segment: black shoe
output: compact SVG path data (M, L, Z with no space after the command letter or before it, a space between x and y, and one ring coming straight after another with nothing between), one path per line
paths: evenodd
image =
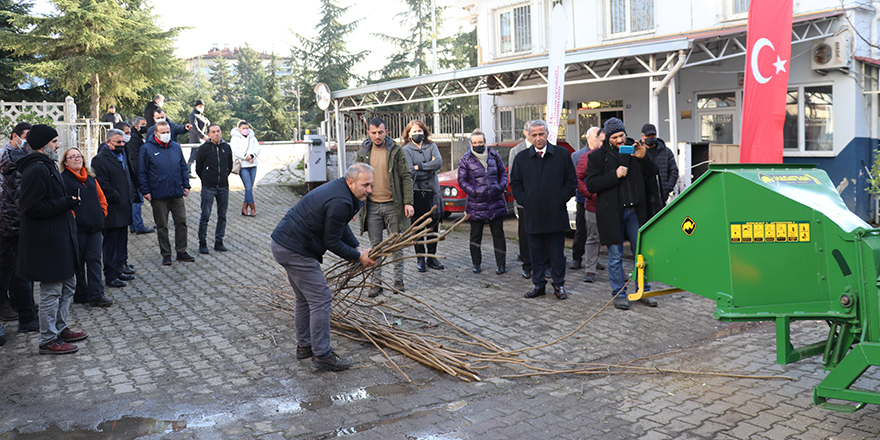
M305 359L309 358L313 356L313 353L310 345L305 347L297 345L296 352L296 358L302 360L300 359Z
M554 293L556 297L560 300L563 300L567 299L567 295L565 291L564 286L554 286Z
M128 275L132 275L137 272L136 271L134 268L129 265L123 265L122 269L121 270L122 273Z
M187 252L183 251L185 252L178 253L176 257L178 261L190 262L194 262L194 257L190 256Z
M136 235L142 235L149 234L155 232L155 229L147 227L144 227L146 228L136 231L135 232Z
M545 279L550 279L552 276L551 269L545 269L544 274Z
M532 271L529 269L524 269L521 274L523 278L530 279L532 278Z
M619 295L614 298L613 304L615 308L623 310L631 310L631 303L625 295Z
M102 296L89 302L89 305L95 307L107 307L111 306L114 302L106 297L107 296Z
M477 264L475 266L474 264L472 270L474 274L482 272L481 271L481 265Z
M202 254L209 254L209 250L206 243L202 242L199 245L199 253Z
M639 302L649 307L657 307L658 303L655 299L651 298L643 298L639 300Z
M126 283L118 279L113 279L105 284L109 287L117 288L121 288L126 286Z
M322 357L314 356L311 361L312 365L318 372L323 371L342 371L346 370L352 366L351 362L345 360L338 356L335 352L331 351L327 356Z
M0 303L0 320L5 321L14 321L18 320L18 312L12 308L10 302L8 301L6 302Z
M496 274L499 275L506 273L506 266L504 265L498 265L496 269Z
M570 269L577 270L575 269L580 269L583 267L581 263L581 260L576 259L574 260L573 260L570 266Z
M398 291L403 292L405 292L405 287L403 281L395 281L393 285L393 288Z
M23 324L19 324L18 333L23 333L34 332L39 331L39 320L35 320L28 323Z
M222 252L225 252L229 249L225 247L222 241L223 240L215 240L214 249L214 250Z
M116 278L122 281L130 281L135 279L136 278L132 275L128 275L123 273Z
M428 257L427 260L427 266L432 269L439 270L444 270L445 266L439 262L438 258Z
M168 257L163 257L162 265L167 266L171 266L172 264L172 260L170 256Z
M381 287L377 286L373 286L370 290L368 297L373 298L377 297L383 290Z
M417 271L420 272L427 272L427 268L425 260L422 256L417 259Z
M526 298L534 298L545 295L546 291L544 286L533 286L533 288L523 296Z

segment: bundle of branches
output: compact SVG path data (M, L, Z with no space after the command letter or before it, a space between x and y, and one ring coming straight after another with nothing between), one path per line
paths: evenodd
M635 374L656 373L703 374L766 379L781 378L777 376L747 376L732 373L687 371L642 367L631 364L646 358L641 358L620 364L580 363L556 363L564 366L558 369L541 367L546 361L524 358L521 353L551 346L574 335L612 303L611 299L576 329L563 337L542 345L514 350L508 350L470 333L444 317L428 304L381 281L379 286L397 294L401 301L395 306L386 301L375 301L362 294L375 286L372 280L373 272L380 267L395 263L394 253L413 246L417 241L423 244L442 241L453 230L467 219L467 214L438 235L430 231L432 210L418 219L405 232L392 234L370 251L370 258L376 261L375 265L368 268L356 261L338 261L323 272L333 295L333 305L331 309L331 323L334 334L374 345L388 361L407 381L412 381L393 360L385 349L389 349L429 367L468 382L481 380L479 372L493 364L505 364L531 371L502 377L518 377L564 373L573 374ZM295 297L291 291L279 292L265 289L269 307L294 316ZM403 320L423 323L422 329L438 327L431 319L442 322L455 331L455 337L448 334L431 334L413 329L404 329ZM404 258L437 257L433 255L412 255Z

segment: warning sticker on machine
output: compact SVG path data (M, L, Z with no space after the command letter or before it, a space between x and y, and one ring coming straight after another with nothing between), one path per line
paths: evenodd
M730 222L730 243L753 243L810 242L810 222L778 221L780 222Z

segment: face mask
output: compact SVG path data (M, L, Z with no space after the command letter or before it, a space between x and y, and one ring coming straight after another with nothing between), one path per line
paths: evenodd
M155 119L155 121L156 123L164 121L166 121L166 118L159 118Z
M412 136L412 141L417 144L421 144L424 140L424 135L421 133L417 133Z
M240 129L240 133L244 136L248 136L249 132L249 129L245 129Z
M147 128L146 125L143 125L138 128L138 132L141 134L145 134L147 132Z
M485 152L486 148L486 146L484 145L472 145L472 149L475 153L479 154L483 154Z
M195 109L200 113L202 113L204 111L204 107L196 107Z
M158 102L157 103L157 107L164 107L164 101L160 101Z
M657 143L657 138L655 137L653 138L646 138L644 142L647 146L655 146Z
M126 143L128 143L130 141L131 137L131 135L124 135L123 138Z
M167 144L171 139L171 133L165 133L163 134L159 134L159 140L163 143Z

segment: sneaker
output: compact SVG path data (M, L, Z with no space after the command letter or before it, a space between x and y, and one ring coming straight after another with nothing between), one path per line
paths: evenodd
M64 354L73 353L78 351L78 346L64 342L57 339L53 339L53 340L46 344L39 345L39 354Z
M166 257L163 257L162 265L167 266L171 266L172 264L172 260L170 256Z
M583 267L582 264L581 260L577 259L574 259L571 264L569 268L573 270L580 269Z
M613 304L615 308L623 310L630 310L631 306L631 303L625 295L619 295L614 298Z
M224 246L222 240L216 240L214 246L214 250L222 252L224 252L228 251L228 248Z
M39 331L39 321L37 320L30 321L32 322L21 324L20 322L18 329L18 333L23 333L34 332Z
M352 366L351 362L345 360L338 356L335 352L331 351L327 356L322 357L314 356L311 361L312 365L318 372L323 371L342 371L346 370Z
M88 334L84 332L76 332L72 331L68 328L65 328L59 336L59 339L64 342L74 342L82 340L87 338Z
M206 243L205 242L201 242L199 245L199 253L202 254L209 254L209 250Z
M592 283L595 281L595 273L590 272L586 272L583 278L584 283L585 282Z
M0 303L0 320L5 321L15 321L18 319L18 315L17 311L12 308L9 301L5 301L7 302Z
M195 262L194 257L190 256L187 252L183 251L185 252L178 253L176 257L178 261L191 262Z
M313 352L312 351L311 346L305 346L305 347L297 345L296 352L296 358L302 360L300 359L305 359L309 358L313 356Z

